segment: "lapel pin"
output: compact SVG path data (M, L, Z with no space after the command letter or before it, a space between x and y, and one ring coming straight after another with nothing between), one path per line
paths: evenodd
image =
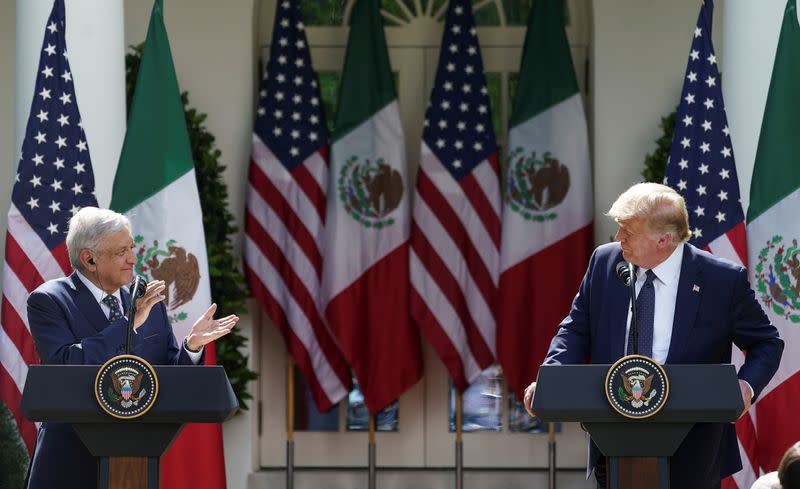
M692 292L698 292L700 291L700 287L696 284L693 284L692 290L694 291Z

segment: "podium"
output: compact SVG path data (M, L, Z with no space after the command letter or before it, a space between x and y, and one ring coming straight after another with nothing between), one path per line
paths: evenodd
M663 365L669 380L669 395L661 410L647 419L630 419L620 414L611 407L604 391L606 376L612 365L553 365L540 367L532 410L545 422L581 422L599 449L608 459L608 489L669 489L669 460L695 423L723 423L735 421L743 409L743 403L734 365L703 364L699 365Z
M24 416L31 421L71 423L80 438L91 454L100 458L98 469L98 489L115 489L130 488L159 489L159 460L179 433L185 423L221 423L232 417L238 409L238 403L222 366L154 366L159 385L158 397L150 410L139 418L127 420L114 418L102 410L95 397L93 387L100 366L66 365L36 365L29 368L21 403L21 410Z

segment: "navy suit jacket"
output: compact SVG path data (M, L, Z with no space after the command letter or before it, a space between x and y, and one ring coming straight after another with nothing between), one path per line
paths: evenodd
M667 364L712 364L731 363L732 344L747 352L745 362L738 372L738 377L747 381L753 387L755 400L777 370L783 349L783 342L756 299L744 268L703 251L687 243L684 248ZM629 289L616 277L615 266L624 259L618 242L599 246L593 254L569 315L562 321L543 364L613 363L624 355L627 313L630 305ZM698 424L692 430L671 460L672 487L714 487L722 477L742 469L733 424ZM589 468L594 467L600 455L595 445L590 443Z
M110 322L95 298L74 272L70 276L45 282L29 296L27 304L28 321L42 364L75 365L101 365L111 358L124 352L127 335L127 320L123 317ZM39 431L29 478L29 489L92 488L97 485L97 459L89 454L70 424L44 423ZM152 364L193 364L185 350L177 344L163 303L158 303L151 310L146 320L133 336L132 354L142 357ZM129 291L122 288L120 292L123 311L127 311L131 303Z

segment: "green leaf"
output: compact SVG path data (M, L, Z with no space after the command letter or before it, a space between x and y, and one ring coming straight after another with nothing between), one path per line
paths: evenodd
M4 403L0 401L0 488L19 488L23 487L25 477L29 461L27 451L20 437L15 419Z
M641 174L647 182L654 182L659 183L663 182L673 136L675 125L676 111L662 118L659 126L663 132L661 136L656 140L656 148L652 153L645 155L644 169Z

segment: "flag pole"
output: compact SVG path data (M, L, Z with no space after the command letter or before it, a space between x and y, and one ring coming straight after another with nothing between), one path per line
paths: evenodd
M456 429L455 452L455 465L456 469L455 474L456 478L455 485L455 489L463 489L463 460L462 419L463 415L462 406L462 393L457 388L456 393Z
M548 449L549 489L556 489L556 449L555 426L554 422L548 422Z
M294 432L294 388L295 384L294 373L294 364L291 355L287 355L287 412L287 431L286 454L286 489L293 489L294 471L294 442L293 438Z
M374 415L370 414L369 419L369 446L368 455L368 489L376 489L376 465L375 461L376 457L375 434L375 419Z

